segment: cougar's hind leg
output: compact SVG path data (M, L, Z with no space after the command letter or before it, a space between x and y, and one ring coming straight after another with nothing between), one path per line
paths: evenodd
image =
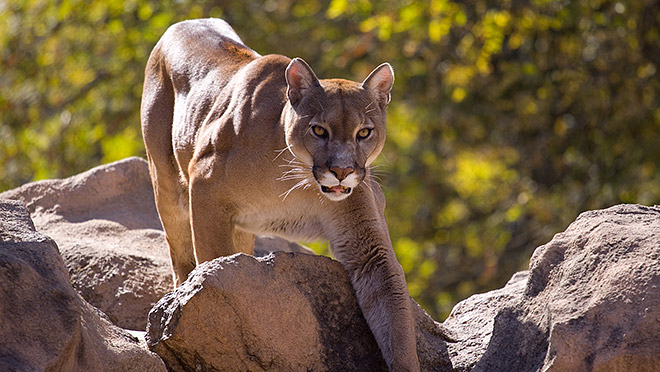
M149 162L150 173L157 207L169 247L175 287L182 283L195 266L187 204L187 192L184 187L179 181L179 170L175 159L172 141L172 134L174 107L174 90L167 70L164 56L159 42L151 53L145 72L145 80L142 99L141 110L142 133Z
M188 196L183 187L178 181L177 175L170 172L160 170L156 167L152 166L152 177L155 181L154 186L157 208L164 228L169 250L173 273L174 285L177 286L187 279L188 275L196 266L193 251L192 235L191 231L187 200Z

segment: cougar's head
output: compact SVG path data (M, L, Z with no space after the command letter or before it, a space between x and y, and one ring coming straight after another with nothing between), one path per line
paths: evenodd
M291 61L286 70L288 104L286 105L284 115L287 147L297 160L303 163L307 170L311 170L314 179L307 182L316 184L321 194L331 200L341 200L349 196L352 192L367 176L369 167L382 150L385 141L386 119L385 109L390 99L390 92L394 79L393 70L387 62L378 67L361 83L340 79L319 80L306 62L298 57Z

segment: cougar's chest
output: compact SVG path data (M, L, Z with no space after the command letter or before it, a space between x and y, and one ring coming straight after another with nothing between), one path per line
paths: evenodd
M235 215L233 220L236 225L242 229L258 235L267 236L276 236L291 240L315 240L323 237L323 233L322 216L314 206L301 204L292 205L282 202L263 207L255 206L251 206L243 208Z

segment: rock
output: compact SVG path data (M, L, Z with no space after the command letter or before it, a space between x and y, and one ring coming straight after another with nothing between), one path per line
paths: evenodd
M275 237L263 237L257 236L255 240L254 251L254 255L258 257L263 257L273 252L286 252L303 253L313 255L315 255L314 251L306 247L295 242L291 242L281 238Z
M606 210L583 213L564 233L556 235L551 242L536 249L529 270L515 274L504 288L471 297L457 305L442 326L431 319L415 304L418 335L418 350L423 371L518 371L643 371L660 370L660 288L660 209L633 205L621 205ZM151 312L147 342L176 372L189 369L257 371L282 370L327 370L332 371L383 370L381 358L372 359L376 348L354 299L350 284L338 263L324 258L279 253L262 259L240 256L218 259L197 268L189 281L160 301ZM319 316L319 308L341 318ZM454 337L443 337L451 329ZM358 323L344 326L348 319ZM457 342L447 342L446 338L455 338Z
M486 352L492 335L495 318L506 307L520 302L524 288L527 282L528 272L524 271L515 274L503 288L472 296L465 300L458 303L453 309L443 325L457 332L456 338L460 341L446 344L455 371L470 371Z
M56 240L66 264L73 285L85 299L105 313L113 323L127 329L144 330L149 309L166 293L172 289L172 279L167 248L156 210L146 162L139 158L129 158L121 161L98 167L66 179L37 181L0 194L0 199L14 199L25 203L38 230Z
M158 302L149 315L147 342L150 348L159 354L173 371L386 371L387 367L359 308L347 275L338 262L325 257L277 252L264 258L256 258L241 254L217 259L198 266L186 282ZM427 371L451 370L439 327L421 308L416 307L416 320L422 336L419 341L421 361Z
M74 288L90 303L101 310L116 324L126 329L145 330L148 311L160 298L173 288L168 249L162 227L156 210L147 162L141 158L134 157L101 166L65 179L37 181L0 194L0 199L14 199L25 203L38 230L56 240L66 264ZM256 241L255 248L257 253L263 256L274 249L314 253L299 245L279 239L265 239Z
M167 247L154 205L146 161L131 157L63 180L40 181L0 194L0 198L18 199L27 205L37 230L49 234L58 244L67 264L65 269L52 240L36 232L27 214L15 203L0 202L0 334L17 335L10 338L0 337L0 370L95 370L95 360L108 360L104 370L126 370L114 360L137 358L139 346L135 338L113 327L100 312L72 293L64 283L67 271L77 290L123 328L144 329L148 309L162 297L149 316L148 344L166 360L172 370L231 370L244 371L309 370L331 371L384 370L385 365L354 298L353 290L340 264L328 258L291 253L267 254L271 250L306 251L304 247L279 240L260 239L256 244L256 258L242 255L216 259L197 268L190 280L172 293ZM529 270L516 274L504 288L470 297L457 305L443 325L435 322L414 302L418 350L424 371L621 371L630 372L660 370L660 237L660 207L622 205L583 214L565 231L534 251ZM47 265L33 262L43 256ZM54 314L49 305L61 307Z
M102 313L85 302L71 286L64 263L53 240L36 231L27 211L21 203L13 201L0 201L0 335L0 371L130 371L165 372L165 367L160 359L141 345L137 339L109 322Z
M210 371L256 371L271 370L294 371L324 371L326 364L341 363L346 371L363 371L374 365L380 370L387 369L383 360L375 357L380 355L378 348L370 333L365 321L354 315L360 310L353 296L347 295L351 288L343 285L348 279L340 265L335 265L327 258L279 253L259 260L242 254L217 259L198 266L185 283L159 301L149 315L147 342L151 349L157 352L173 371L201 370ZM354 343L357 338L365 342Z
M608 209L583 213L565 232L558 234L548 243L536 249L531 259L529 274L518 274L504 289L472 297L458 304L443 325L461 332L461 341L448 346L450 358L457 371L521 371L618 371L635 372L660 370L660 344L657 339L660 332L660 208L635 205L620 205Z

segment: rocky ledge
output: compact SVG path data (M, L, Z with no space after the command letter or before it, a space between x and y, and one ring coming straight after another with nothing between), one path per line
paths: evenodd
M54 241L48 237L36 231L24 206L18 202L5 200L0 202L0 315L0 371L106 371L165 372L165 366L157 355L148 351L139 340L126 331L112 324L104 314L83 300L70 284L65 265Z
M0 194L0 371L375 371L386 370L377 347L360 312L348 279L337 261L302 253L303 247L281 241L260 240L260 257L240 255L220 258L197 267L187 282L172 292L166 243L156 212L145 160L131 157L63 180L38 181ZM470 297L458 304L443 323L434 322L414 301L419 356L424 371L660 371L660 208L635 205L618 205L604 210L584 212L568 229L534 251L529 270L515 274L504 288ZM122 328L147 331L144 342ZM294 251L298 253L268 252L274 250Z

